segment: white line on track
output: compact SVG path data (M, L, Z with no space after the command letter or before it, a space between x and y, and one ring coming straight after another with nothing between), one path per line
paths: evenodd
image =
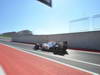
M71 58L69 58L59 57L62 58L74 61L83 63L92 65L97 66L99 66L100 68L100 65L98 64L93 63L84 61L79 60Z
M68 49L71 51L76 51L85 53L96 54L100 54L99 52L95 52L85 51L80 50Z
M71 68L77 69L81 71L87 72L92 74L95 75L100 75L98 73L92 72L78 67L67 64L64 63L56 60L52 59L42 56L41 56L37 54L33 54L33 53L22 50L19 48L14 47L10 45L0 43L1 44L15 49L19 50L19 51L27 53L33 55L46 59L57 63L62 64L66 66L73 67Z
M2 66L0 64L0 75L6 75L6 74Z

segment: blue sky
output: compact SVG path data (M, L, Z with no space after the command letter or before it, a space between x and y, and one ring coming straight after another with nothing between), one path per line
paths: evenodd
M69 22L72 20L78 19L84 17L92 17L92 15L99 14L100 14L100 0L53 0L53 7L51 8L41 3L36 0L0 0L0 33L16 31L25 30L27 29L30 30L35 34L52 34L67 33L71 32L71 28L72 29L74 33L74 31L83 28L87 26L81 26L74 24L74 27L72 23L71 27ZM99 23L96 27L100 28ZM85 30L88 31L87 27ZM85 23L86 24L88 25L89 24ZM76 29L73 28L75 27Z

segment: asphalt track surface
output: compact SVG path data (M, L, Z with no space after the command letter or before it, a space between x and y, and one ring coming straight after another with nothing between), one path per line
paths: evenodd
M0 65L2 60L3 61L5 61L2 64L5 63L6 65L10 64L6 62L7 61L12 60L13 60L14 63L11 64L16 64L18 63L19 61L20 64L23 68L27 68L28 71L25 70L25 72L31 72L28 74L29 73L24 74L23 75L33 75L31 74L38 75L91 75L92 72L92 75L96 75L94 74L100 75L100 53L90 52L78 51L70 50L70 49L68 50L69 54L70 55L61 56L57 55L53 55L53 54L49 52L45 52L38 50L40 51L35 51L31 48L34 46L30 45L21 43L17 43L8 41L0 40L0 44L1 42L0 46L0 48L1 46L0 51L7 51L8 50L8 52L4 52L0 52L1 54L0 53L1 57L4 57L4 53L6 53L10 54L10 55L5 54L6 57L5 58L6 60L1 59L0 57ZM2 45L2 44L5 44L12 47L9 47L9 48L14 47L14 49L16 48L14 55L18 55L14 57L16 58L10 58L13 57L15 56L9 56L13 54L11 54L9 53L11 49L8 49L8 48L6 45L6 49L4 45ZM9 74L7 75L22 75L21 73L23 72L24 73L24 72L22 69L21 72L20 71L20 69L18 69L19 73L20 74ZM23 53L23 52L21 54L21 51L26 51ZM25 53L26 57L23 57L23 56ZM31 53L33 55L27 55ZM33 59L36 60L35 62L32 60ZM26 66L28 63L30 65L28 66ZM32 69L37 71L33 72L35 71L32 71ZM8 55L9 57L9 60L8 59L7 60L8 56L7 58ZM33 66L31 68L30 70L30 66ZM18 68L16 65L15 68ZM20 50L20 52L16 52L18 51ZM21 60L23 59L23 63ZM38 60L42 60L40 61L39 62ZM17 59L20 58L22 59ZM14 61L17 61L17 63L16 62ZM54 66L57 65L59 66ZM39 68L41 67L42 69ZM33 58L31 59L29 58ZM19 60L20 61L21 61L20 63ZM36 61L37 61L38 61L37 63ZM26 63L26 65L24 64ZM9 65L11 66L13 65ZM13 71L15 71L14 69ZM16 73L17 73L17 72L16 70ZM29 53L26 53L27 52ZM48 63L50 64L47 64ZM62 67L59 67L60 66Z

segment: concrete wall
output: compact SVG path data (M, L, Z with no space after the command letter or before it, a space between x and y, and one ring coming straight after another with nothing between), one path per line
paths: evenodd
M96 31L94 32L88 32L74 33L67 34L53 35L49 36L49 38L47 39L52 40L59 41L63 41L67 40L68 42L69 48L78 48L87 49L91 49L100 50L100 31Z
M92 32L88 32L74 33L64 34L50 35L41 35L27 36L23 35L25 36L21 36L17 37L19 36L13 37L13 41L24 42L30 43L35 42L47 42L49 40L53 40L58 42L61 41L66 41L67 39L69 47L70 48L76 48L87 49L91 49L100 50L100 31L96 31Z
M18 42L29 43L34 43L39 42L40 43L49 41L47 40L47 36L39 35L16 35L12 37L12 41Z

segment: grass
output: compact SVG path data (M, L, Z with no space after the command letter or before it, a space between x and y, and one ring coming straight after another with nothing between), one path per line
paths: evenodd
M0 37L12 38L11 37L10 35L0 35Z

